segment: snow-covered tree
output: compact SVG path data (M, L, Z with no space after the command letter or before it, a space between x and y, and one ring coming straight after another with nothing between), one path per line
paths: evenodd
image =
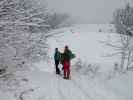
M117 9L114 14L113 21L113 22L115 25L116 29L118 33L132 36L133 34L132 35L133 25L133 7L131 7L129 3L128 3L125 8L121 9Z
M30 31L32 30L31 29L37 28L38 29L44 26L39 23L41 19L37 16L39 15L37 11L36 13L36 9L33 9L31 5L31 8L26 1L27 0L2 0L0 4L1 4L0 12L0 28L1 26L0 35L1 33L0 39L1 37L0 46L1 44L0 48L1 52L0 61L1 66L5 67L6 66L12 68L12 66L19 67L17 66L22 66L28 61L31 56L31 52L32 53L32 55L34 50L33 45L35 45L35 40L32 38L34 33ZM33 51L31 51L31 48L33 48ZM39 32L34 32L37 33Z
M67 15L69 14L64 14L50 13L52 14L48 14L47 18L48 16L47 24L50 25L50 28L55 29L65 26L69 25L71 24L66 21L68 20L70 16Z
M45 7L41 8L36 5L33 0L0 0L0 89L3 90L15 92L15 95L18 99L23 100L23 96L29 92L31 92L35 89L31 87L27 86L29 79L25 78L25 76L21 75L22 73L15 73L16 71L21 70L22 70L24 75L25 73L23 70L24 69L29 70L27 69L31 66L28 66L29 62L36 61L41 59L45 59L47 55L47 49L48 47L47 42L47 38L51 36L56 33L49 34L49 31L58 28L59 24L61 25L64 21L66 19L58 20L57 19L56 25L54 21L54 20L49 18L48 16L50 15L52 17L51 13L48 12L45 8ZM53 25L55 26L53 28L52 24ZM24 83L25 85L21 84Z
M120 45L114 46L118 52L117 54L121 54L121 69L123 69L126 65L127 70L129 66L130 67L131 67L133 62L133 44L132 46L133 40L133 7L130 6L129 3L128 3L125 8L121 9L117 9L114 14L113 21L113 22L115 26L117 31L120 35L119 41Z
M34 4L33 1L29 0L1 0L0 3L0 66L5 68L8 67L8 69L12 70L17 67L18 68L23 68L27 63L27 62L40 59L46 57L47 53L47 43L46 41L48 32L53 29L58 28L57 26L62 23L65 19L55 20L57 19L54 20L48 17L49 15L52 17L47 11L46 9L42 9L39 7L35 6L35 2ZM53 19L55 17L54 15ZM62 18L62 17L63 16L59 17ZM56 25L55 23L56 21ZM53 26L54 24L54 28Z

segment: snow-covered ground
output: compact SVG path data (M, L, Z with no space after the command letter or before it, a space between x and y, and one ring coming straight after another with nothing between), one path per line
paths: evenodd
M133 90L132 83L133 83L132 78L133 73L123 74L124 75L119 74L115 76L115 74L112 70L113 67L115 62L119 62L119 58L118 56L112 57L105 57L106 55L111 54L115 51L112 48L105 45L100 41L116 41L117 39L118 34L110 32L111 28L113 31L114 29L112 25L75 25L77 26L57 30L55 33L59 33L59 34L48 40L49 46L50 46L49 50L49 54L51 58L47 63L43 61L40 62L35 65L38 66L42 72L38 72L38 74L34 76L34 82L40 86L42 86L42 90L45 94L44 98L47 100L132 100L133 98L132 94ZM91 78L87 76L83 75L81 75L78 73L74 73L72 69L72 71L71 80L63 80L61 77L57 76L53 73L54 69L54 65L53 58L54 50L57 46L62 53L65 45L68 45L71 50L76 54L76 58L72 62L72 66L79 58L84 62L85 62L89 64L96 64L100 65L100 66L103 71L102 73L98 73L95 77L96 78ZM103 32L99 32L99 29L103 30L101 31ZM108 75L112 75L113 76L108 76Z
M95 79L86 77L87 76L76 74L72 74L71 80L65 80L61 77L52 73L41 71L40 71L34 70L36 71L28 72L28 77L31 81L30 82L35 89L32 94L28 94L31 96L26 97L25 95L25 100L132 100L133 98L133 94L132 96L133 89L132 85L133 83L132 79L133 73L127 73L120 76L120 75L114 78L110 79L99 79L99 77L98 75Z
M119 61L117 57L113 57L109 58L104 56L113 52L114 52L113 49L109 47L104 45L101 41L111 40L115 41L118 34L114 33L110 33L110 26L112 30L112 26L108 25L76 25L76 26L69 28L65 28L55 31L56 32L62 33L53 37L48 40L49 46L49 54L50 58L47 62L45 61L41 61L37 63L35 63L36 68L38 69L33 69L30 71L20 73L26 76L29 81L28 85L29 85L35 90L28 93L30 94L26 93L23 97L24 100L133 100L133 87L132 85L133 83L132 79L133 73L131 72L126 73L122 74L115 72L114 73L111 69L113 68L114 63ZM54 70L54 65L53 58L54 50L57 46L59 48L62 53L65 45L68 45L71 50L76 54L76 58L72 61L72 65L74 65L76 61L77 62L79 57L83 62L85 62L89 64L97 64L101 66L102 72L97 73L95 77L91 77L87 76L90 74L81 74L72 70L71 76L71 80L64 80L61 76L55 75ZM8 94L0 92L0 100L8 100L7 95L8 97ZM12 95L9 95L10 100L16 100L18 99L12 97ZM101 32L98 32L99 28L103 30L105 30ZM113 76L108 76L109 74Z
M113 78L110 80L103 81L105 82L103 83L105 88L107 89L105 90L110 90L112 93L117 95L118 98L119 96L119 100L133 100L133 93L132 95L133 91L133 85L132 87L133 82L132 78L133 74L133 72L130 72L126 73L117 77Z
M12 95L5 93L2 91L0 93L0 100L16 100L15 97L12 96Z
M86 62L92 64L99 64L103 69L107 69L107 70L113 67L114 63L118 61L118 57L114 56L115 57L107 57L105 56L113 53L115 53L114 52L113 48L110 47L105 45L105 44L101 42L106 41L112 41L110 40L116 41L117 39L117 34L115 33L110 33L110 30L114 30L113 26L105 24L105 25L100 24L100 25L93 24L91 25L76 25L73 27L60 29L55 31L55 33L60 33L56 35L48 40L49 46L49 54L51 58L51 60L53 60L53 58L54 50L57 46L61 52L63 52L64 46L67 45L68 45L71 50L76 54L76 60L75 58L72 62L73 65L79 58L84 62ZM39 66L42 69L47 70L47 68L45 69L45 67L40 65L44 65L44 62L40 62ZM52 70L54 66L53 61L50 67L52 66L51 70ZM101 31L103 32L98 32L99 29L103 30ZM51 61L49 62L50 64L51 62Z

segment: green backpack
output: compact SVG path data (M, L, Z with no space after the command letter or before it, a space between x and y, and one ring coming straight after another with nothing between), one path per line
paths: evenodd
M75 58L76 57L75 54L73 54L70 50L69 52L69 56L70 60Z
M75 58L76 57L75 54L74 54L70 51L66 53L67 54L63 53L59 54L61 55L60 59L60 63L63 64L64 59L70 60Z
M69 58L74 59L76 57L75 54L71 53L71 57Z

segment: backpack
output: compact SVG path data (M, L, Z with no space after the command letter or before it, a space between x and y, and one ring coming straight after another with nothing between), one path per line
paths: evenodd
M75 54L71 53L70 58L73 59L76 57Z
M75 54L73 54L69 49L68 51L64 53L64 59L69 61L74 58L75 58Z

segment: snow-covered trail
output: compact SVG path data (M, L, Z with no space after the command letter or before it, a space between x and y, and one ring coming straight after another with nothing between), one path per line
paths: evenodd
M58 47L60 52L63 52L64 46L68 45L72 52L76 54L76 58L72 61L72 66L76 62L77 62L79 58L84 62L90 64L96 64L100 66L102 70L107 70L112 69L112 67L117 60L117 57L114 57L110 58L104 57L106 54L114 52L114 50L101 43L101 41L117 40L116 35L118 34L112 33L108 34L108 31L104 32L105 29L110 30L110 25L106 27L102 25L103 29L102 33L97 31L102 27L98 25L94 26L82 25L84 26L76 26L69 28L65 28L57 30L55 30L55 33L62 33L48 39L49 48L48 49L48 54L50 58L47 62L41 61L36 63L35 66L41 70L42 71L39 71L31 72L30 76L31 76L30 80L33 80L33 84L39 86L42 94L40 95L45 95L45 99L48 100L117 100L121 99L116 96L113 92L103 86L104 85L100 81L96 81L92 79L88 79L77 74L76 75L73 73L71 80L65 80L59 76L57 76L53 73L51 73L54 69L53 55L54 53L55 48ZM90 29L94 29L91 32Z
M77 75L72 77L71 80L65 80L61 77L52 73L44 72L34 73L33 71L32 76L33 84L40 87L41 94L44 95L45 95L46 100L118 100L118 99L115 94L111 93L110 91L105 89L102 85L101 83L98 83L92 79L93 80L90 80L86 78L81 76L77 76Z
M48 53L49 57L53 60L53 56L54 54L55 48L58 48L60 52L63 52L64 50L64 46L67 45L68 45L72 52L75 53L76 57L72 62L72 64L73 64L78 61L79 57L83 62L90 64L96 64L100 66L102 70L111 70L114 65L114 63L119 62L119 57L118 55L116 56L107 57L107 55L110 55L117 52L111 47L107 45L105 45L106 41L115 45L119 39L119 35L115 33L109 33L108 31L104 32L105 31L99 32L97 31L102 28L104 30L109 29L112 27L101 25L102 26L96 25L81 25L77 26L76 26L55 30L55 33L61 33L49 38L48 41L49 46ZM41 69L44 69L44 67L41 67ZM92 30L94 31L91 31ZM61 31L63 32L60 32Z

